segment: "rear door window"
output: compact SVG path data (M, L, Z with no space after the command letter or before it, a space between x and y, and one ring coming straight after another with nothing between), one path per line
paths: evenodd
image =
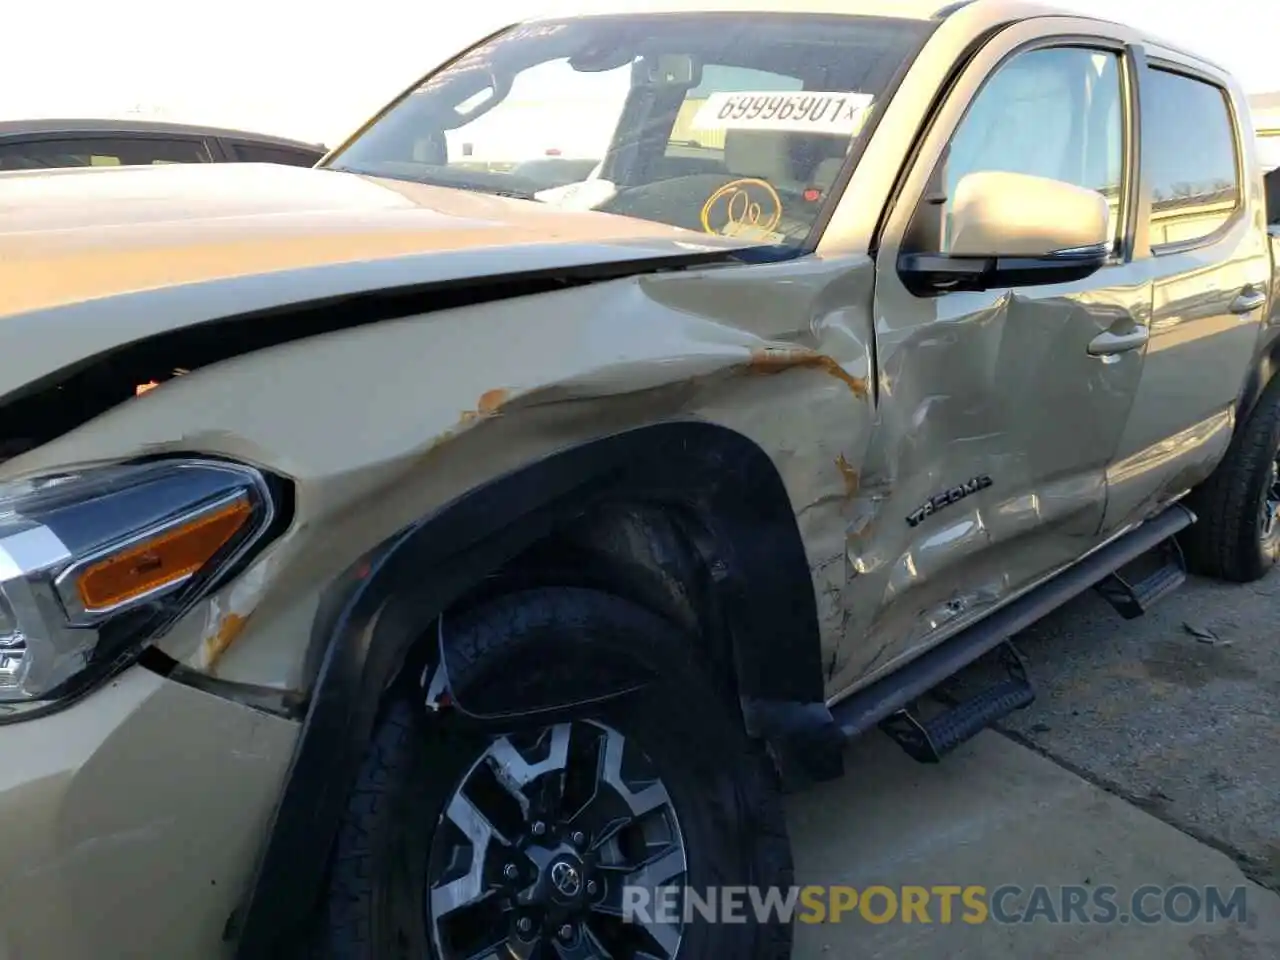
M0 170L20 170L94 166L151 165L159 164L212 162L206 143L198 139L173 139L142 137L119 137L115 138L60 138L0 143Z
M1234 121L1224 89L1203 80L1155 67L1144 78L1142 89L1142 150L1151 188L1150 242L1153 249L1205 239L1224 227L1242 207Z

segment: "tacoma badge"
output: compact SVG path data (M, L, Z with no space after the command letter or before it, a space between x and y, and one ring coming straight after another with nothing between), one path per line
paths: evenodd
M915 527L925 519L945 507L955 503L980 490L988 488L993 484L990 476L980 475L932 497L921 506L907 516L906 521L910 526Z

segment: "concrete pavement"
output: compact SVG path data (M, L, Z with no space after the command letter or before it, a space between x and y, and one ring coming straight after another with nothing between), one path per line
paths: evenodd
M1225 894L1246 884L1246 922L1130 924L965 924L917 923L871 924L852 916L837 924L797 924L795 960L892 959L1050 960L1272 960L1280 955L1280 897L1246 880L1235 863L1227 856L996 732L984 733L936 767L917 765L881 734L873 734L852 746L844 779L788 799L799 884L965 886L1114 885L1122 908L1133 891L1145 885L1220 886Z
M1137 620L1124 622L1097 596L1088 592L1040 622L1018 639L1039 694L1031 708L1008 717L1000 726L1035 749L1183 830L1231 854L1252 878L1276 891L1280 886L1280 570L1251 585L1222 584L1196 578ZM986 665L967 670L960 685L982 676Z

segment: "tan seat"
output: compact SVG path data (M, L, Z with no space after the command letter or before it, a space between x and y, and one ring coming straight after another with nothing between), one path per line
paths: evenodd
M812 184L828 190L840 170L847 148L847 139L841 136L773 131L729 130L725 138L725 164L731 175L739 177L751 177L765 180L777 188L799 192Z
M845 156L826 158L819 163L811 176L809 185L817 188L825 195L831 190L845 163Z
M786 187L792 183L790 134L785 131L767 131L729 130L725 135L724 150L725 166L734 177L746 177L762 179L779 188Z

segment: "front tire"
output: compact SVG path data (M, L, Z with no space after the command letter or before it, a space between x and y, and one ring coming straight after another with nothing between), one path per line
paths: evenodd
M382 713L349 803L335 850L320 955L351 960L514 958L537 960L742 958L746 960L783 960L790 955L791 926L779 921L734 923L708 923L698 911L662 915L661 902L636 893L642 889L681 886L702 896L726 886L789 887L793 881L790 850L775 778L743 732L736 710L690 654L689 642L665 621L626 601L590 589L562 588L511 593L448 623L454 692L510 682L511 656L566 642L632 645L663 666L657 683L608 709L585 710L567 722L480 735L428 717L415 690L394 692Z
M1276 564L1280 548L1280 378L1269 384L1254 409L1233 438L1225 457L1208 479L1187 498L1198 519L1181 538L1190 571L1223 580L1244 583L1260 579Z

